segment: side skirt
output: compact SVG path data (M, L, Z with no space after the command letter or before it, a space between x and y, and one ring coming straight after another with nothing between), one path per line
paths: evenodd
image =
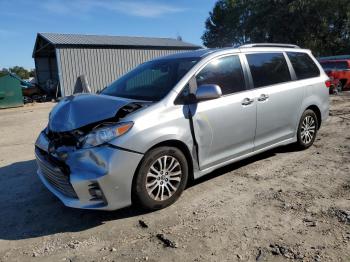
M258 150L229 160L225 161L221 163L205 169L203 170L199 170L194 172L194 178L196 179L201 177L219 168L250 157L258 154L272 149L280 146L289 144L293 143L297 141L297 137L293 137L274 144Z

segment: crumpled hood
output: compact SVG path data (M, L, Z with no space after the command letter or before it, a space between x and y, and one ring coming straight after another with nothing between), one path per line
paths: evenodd
M50 114L48 126L49 130L56 132L64 132L73 130L87 125L93 123L114 117L120 108L134 101L134 100L127 99L104 95L88 94L80 94L78 95L68 96L61 100L53 109Z

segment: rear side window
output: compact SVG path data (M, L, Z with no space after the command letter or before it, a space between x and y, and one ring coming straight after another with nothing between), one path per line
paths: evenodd
M315 63L308 54L305 53L289 52L287 54L293 67L296 74L297 79L302 80L300 79L305 79L315 77L319 77L320 73L319 69Z
M243 73L242 68L239 57L236 55L215 59L212 61L202 69L196 77L198 87L199 86L205 84L215 84L220 86L222 91L223 95L231 94L245 90L245 85Z
M251 72L255 88L277 84L287 82L291 80L291 77L287 63L284 57L283 53L260 53L256 54L248 54L246 55Z

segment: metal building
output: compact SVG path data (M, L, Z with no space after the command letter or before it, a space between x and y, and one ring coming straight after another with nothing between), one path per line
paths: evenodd
M81 84L79 77L84 75L93 92L100 90L125 73L139 64L156 57L167 55L188 50L194 50L202 47L174 39L168 38L158 38L111 36L85 35L44 33L38 33L33 52L38 83L41 87L54 93L59 93L63 96L71 95L76 87Z

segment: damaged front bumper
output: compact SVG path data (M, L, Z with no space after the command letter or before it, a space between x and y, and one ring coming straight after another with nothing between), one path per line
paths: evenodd
M38 165L38 175L46 187L55 195L67 206L75 208L109 210L114 210L131 205L131 193L133 176L139 163L143 156L143 154L119 148L113 147L107 144L100 146L87 149L80 149L67 151L59 157L54 153L49 153L49 140L43 131L37 139L35 147L35 152Z

